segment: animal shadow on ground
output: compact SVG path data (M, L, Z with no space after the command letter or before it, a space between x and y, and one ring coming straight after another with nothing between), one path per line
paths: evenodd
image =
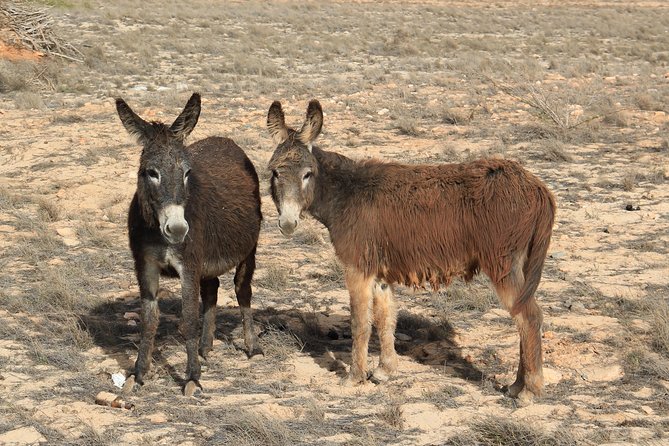
M320 367L344 376L346 372L342 363L350 364L352 342L348 315L329 315L327 323L317 322L313 312L296 309L283 310L267 309L254 309L254 317L260 330L258 335L261 347L269 337L280 337L272 343L285 343L285 339L296 340L293 351L300 351L311 356ZM412 358L417 362L431 366L443 373L469 381L482 381L483 373L462 357L461 349L454 341L455 333L450 323L443 321L436 323L425 317L400 311L397 327L405 336L395 341L398 354ZM89 333L95 344L103 349L107 355L117 360L120 366L127 372L131 371L141 331L141 324L129 325L127 318L139 311L140 300L133 299L105 302L95 307L87 314L79 315L81 328ZM164 347L183 343L179 330L181 311L181 299L172 294L159 299L160 321L156 336L153 357L155 365L165 370L178 386L185 384L183 370L168 361L161 353ZM215 337L242 351L243 342L240 330L242 323L238 308L232 307L217 307ZM370 353L379 352L378 339L374 334L370 340ZM267 360L276 360L270 356L272 352L266 350ZM401 367L396 376L402 375Z

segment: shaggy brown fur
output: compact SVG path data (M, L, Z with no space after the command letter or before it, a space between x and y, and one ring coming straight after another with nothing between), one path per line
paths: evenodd
M490 278L503 304L515 319L520 333L520 361L517 379L508 392L516 397L524 388L539 396L542 386L542 369L540 327L543 318L534 297L540 278L552 231L555 211L555 199L542 182L517 163L509 160L485 159L463 164L411 165L373 161L357 162L338 154L310 147L322 125L322 113L318 101L312 101L307 112L307 121L299 132L285 127L280 103L273 103L268 116L268 128L280 142L268 166L273 172L271 190L281 218L292 200L298 200L298 208L309 212L327 227L338 258L347 268L346 279L351 298L353 342L353 361L349 379L359 381L366 379L367 346L371 329L369 322L373 319L381 339L381 362L374 374L380 380L395 368L394 335L396 315L389 284L447 286L455 276L469 280L480 271ZM291 218L285 217L280 225L283 232L292 233Z
M180 331L185 340L188 357L185 392L192 392L199 384L201 369L198 353L203 357L211 350L215 329L216 303L219 284L218 276L236 267L234 279L235 291L241 310L245 340L249 355L256 353L251 306L251 282L255 267L255 255L261 221L258 177L252 164L240 147L228 138L210 137L185 147L183 140L194 128L200 114L200 96L194 94L181 114L170 127L161 123L148 123L135 114L123 100L118 99L116 105L121 120L128 131L137 137L143 145L136 192L131 204L128 217L129 238L142 300L142 335L132 380L128 380L128 386L141 385L150 365L154 339L159 320L159 315L156 295L160 276L180 277L182 292L182 319ZM160 222L160 214L168 207L183 209L183 216L172 220L172 226ZM200 337L200 297L203 303L203 325Z

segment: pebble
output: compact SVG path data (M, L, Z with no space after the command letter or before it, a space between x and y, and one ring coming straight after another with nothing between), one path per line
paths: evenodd
M407 342L412 340L412 337L408 335L403 333L398 332L394 335L397 340Z

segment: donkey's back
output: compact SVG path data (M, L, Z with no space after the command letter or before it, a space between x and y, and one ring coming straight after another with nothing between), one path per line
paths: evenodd
M186 149L190 154L193 167L191 194L185 209L186 219L199 230L192 232L192 243L202 247L203 277L214 277L228 270L242 260L256 244L262 218L259 204L260 200L258 176L253 165L242 149L232 139L220 137L210 137L191 144Z
M454 275L469 279L481 269L496 283L510 272L514 255L526 252L537 230L551 232L555 204L551 194L540 180L512 160L486 159L461 164L413 165L374 162L352 163L347 168L358 171L351 174L359 179L349 192L354 199L342 201L347 207L336 212L343 220L332 228L332 238L338 255L345 264L355 265L362 271L393 283L419 286L428 281L434 286L447 285ZM328 153L315 148L315 157L326 160Z

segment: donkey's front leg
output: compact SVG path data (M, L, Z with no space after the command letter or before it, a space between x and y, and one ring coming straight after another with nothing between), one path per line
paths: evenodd
M352 362L348 378L343 382L346 384L356 384L361 383L367 380L367 364L368 346L372 328L371 320L372 290L371 286L373 278L365 276L353 268L349 268L346 273L346 282L350 297L352 341Z
M201 375L201 367L198 354L200 327L199 306L200 284L200 280L199 275L192 271L183 270L181 277L182 297L182 318L180 327L180 331L185 341L187 353L187 358L186 381L183 391L185 396L193 396L197 390L202 388L199 382Z
M141 263L137 263L137 275L140 292L141 306L141 339L137 359L135 363L134 373L127 379L122 392L127 393L135 390L140 386L144 384L144 375L150 369L155 336L159 323L159 309L156 295L158 291L160 270L158 265L150 259L146 259Z

